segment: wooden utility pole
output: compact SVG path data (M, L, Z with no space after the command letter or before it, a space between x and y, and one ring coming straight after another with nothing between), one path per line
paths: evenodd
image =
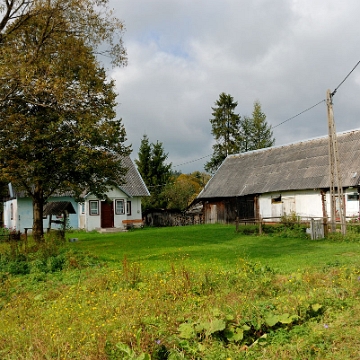
M330 180L330 202L331 222L331 226L332 232L336 232L336 203L338 200L339 207L338 207L341 226L341 231L344 236L346 233L346 222L344 202L344 197L342 183L342 178L339 169L339 157L336 132L333 111L333 105L332 101L333 93L329 90L327 90L327 95L326 99L327 105L328 122L329 134L329 158Z

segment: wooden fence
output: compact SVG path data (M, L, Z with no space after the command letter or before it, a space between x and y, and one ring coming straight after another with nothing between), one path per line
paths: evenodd
M285 226L289 226L293 224L304 224L309 226L309 230L308 232L310 235L312 240L323 238L331 231L331 220L327 218L321 217L306 217L296 216L296 221L282 217L269 217L246 219L236 219L236 231L238 231L239 225L244 225L251 224L259 226L259 234L262 234L263 230L263 226L267 224L284 224ZM340 221L336 221L335 226L336 228L344 226L346 231L347 226L360 226L360 219L352 217L347 217L348 221L343 225Z

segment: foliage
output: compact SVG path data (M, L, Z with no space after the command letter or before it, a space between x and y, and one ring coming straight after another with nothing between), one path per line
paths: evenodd
M229 94L221 93L218 100L215 103L215 107L212 107L212 119L209 120L213 128L211 132L216 142L213 146L213 153L212 157L205 165L205 170L209 172L214 172L221 164L228 154L239 153L239 138L240 116L234 112L238 103L234 101L233 97Z
M125 275L131 265L127 264L127 268L107 265L94 268L90 271L82 272L75 269L59 273L49 273L40 281L31 274L15 277L8 275L2 278L2 290L0 296L0 329L3 335L0 344L3 358L17 354L17 356L50 357L55 353L62 358L78 358L139 359L222 358L263 358L271 359L286 358L325 358L329 351L337 358L355 358L356 350L353 345L358 336L359 307L357 298L359 270L355 267L328 266L323 269L304 269L291 273L280 273L259 263L239 259L233 269L226 271L221 268L208 272L198 267L193 270L169 264L168 270L156 270L152 272L142 272L141 281L133 288L131 278Z
M260 149L273 146L275 142L271 128L266 121L266 115L262 112L261 105L259 101L255 101L252 116L251 118L245 117L241 123L241 128L242 144L241 151L243 152Z
M164 196L167 200L167 208L170 209L185 210L192 201L194 200L201 190L202 186L201 185L202 179L191 174L181 174L175 178L173 182L167 185L164 190Z
M167 200L163 193L166 185L170 182L171 176L171 164L165 164L168 156L165 152L162 143L158 141L155 143L150 143L148 137L144 135L139 149L138 158L135 162L140 173L151 195L149 198L144 198L142 206L144 211L151 209L162 208L167 208Z
M31 274L37 278L42 279L44 274L60 271L66 268L70 268L75 267L84 266L85 262L82 253L80 257L71 251L67 251L65 245L63 237L58 235L56 231L53 232L45 235L43 242L26 244L23 240L19 241L11 241L5 244L3 251L0 255L0 274L22 275Z
M121 157L129 154L130 149L124 145L126 133L121 120L115 120L116 97L113 81L108 81L105 72L96 58L96 48L110 42L110 52L115 63L126 63L125 52L121 42L114 44L115 36L121 34L123 27L119 21L101 10L106 1L84 0L41 1L2 1L2 11L1 32L0 75L4 85L0 91L0 124L1 128L0 147L1 177L29 195L33 199L34 213L34 236L39 240L43 234L42 205L53 192L71 191L78 196L86 189L100 195L104 194L107 187L120 183L126 171L121 162Z
M272 146L275 142L271 128L266 121L266 116L262 111L260 101L255 101L252 117L246 116L242 118L237 114L234 111L238 103L234 101L233 97L229 94L221 93L218 100L215 103L216 107L212 108L213 112L213 117L210 121L212 125L212 133L216 142L213 146L213 153L212 157L205 165L205 170L214 173L224 160L227 155L250 151Z

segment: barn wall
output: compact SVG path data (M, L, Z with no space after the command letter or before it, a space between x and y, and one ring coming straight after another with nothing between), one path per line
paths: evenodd
M262 218L275 218L294 213L298 216L311 218L314 217L322 217L323 215L321 194L319 190L307 190L303 191L288 191L263 194L259 196L259 202L260 214ZM269 221L275 220L277 219L269 219ZM277 200L281 198L281 201Z
M222 223L226 224L235 222L237 218L242 219L253 219L256 217L255 200L255 196L248 196L246 197L238 197L218 199L210 199L204 202L203 206L204 218L205 223Z
M251 196L215 199L207 199L203 204L204 217L205 223L231 223L235 222L237 215L239 219L252 219L260 217L267 218L268 221L277 221L274 218L294 213L303 218L320 218L324 216L323 205L326 209L328 217L330 216L330 195L328 190L326 193L324 205L323 202L320 188L311 190L286 191L263 194L256 196ZM346 217L359 218L359 198L358 189L352 188L348 189L344 189L345 205ZM275 201L280 198L280 201Z

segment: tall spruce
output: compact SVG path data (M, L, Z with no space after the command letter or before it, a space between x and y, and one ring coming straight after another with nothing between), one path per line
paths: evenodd
M150 143L148 137L144 134L139 149L138 158L135 162L137 166L138 170L142 177L150 192L150 197L143 199L143 207L144 211L151 209L162 208L167 208L167 202L166 197L164 194L164 190L166 186L170 182L172 174L171 169L172 164L167 164L166 162L168 155L164 150L162 143L158 141L155 143Z
M266 115L262 112L261 105L259 101L255 101L251 119L250 122L250 130L248 133L249 138L248 141L249 145L248 150L255 150L273 146L276 140L273 137L273 132L270 125L266 122ZM245 129L243 125L243 130Z
M211 132L216 142L213 146L213 154L210 160L205 165L205 171L214 172L221 164L227 155L237 153L240 151L240 146L241 140L239 130L240 132L240 126L241 120L240 115L235 113L235 109L238 104L230 94L225 94L224 92L220 94L219 98L215 103L215 107L212 107L212 117L210 121L212 128Z

